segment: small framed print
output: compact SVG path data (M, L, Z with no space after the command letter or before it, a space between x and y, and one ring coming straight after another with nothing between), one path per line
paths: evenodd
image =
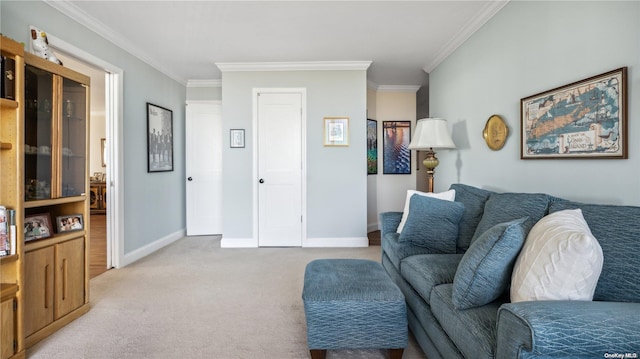
M41 214L31 215L25 216L24 223L24 240L29 241L39 239L50 238L53 234L53 230L49 213L43 213Z
M245 130L243 129L231 129L230 132L230 147L233 148L244 148L245 146Z
M62 233L72 231L78 231L84 229L84 225L83 218L82 214L74 214L70 215L61 216L57 217L57 229L58 233Z
M349 117L324 117L324 146L349 146Z

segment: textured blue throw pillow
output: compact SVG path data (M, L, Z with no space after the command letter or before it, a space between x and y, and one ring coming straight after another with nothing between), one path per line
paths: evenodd
M417 195L413 195L410 200L409 215L402 231L399 237L399 242L408 242L414 245L429 248L429 253L444 253L449 254L456 253L456 246L458 234L458 225L464 211L464 205L460 203L422 196Z
M487 304L498 298L504 293L510 282L513 266L526 238L524 225L529 217L524 217L516 220L495 225L473 242L459 264L454 278L452 298L455 309L467 309Z

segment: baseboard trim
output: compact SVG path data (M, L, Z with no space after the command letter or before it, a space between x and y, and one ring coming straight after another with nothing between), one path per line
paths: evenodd
M224 235L221 241L221 248L258 248L258 244L256 240L252 238L224 238Z
M333 237L334 238L307 238L303 243L302 247L308 248L319 247L345 247L349 248L354 247L369 247L369 241L367 237L341 237L337 238ZM221 241L221 248L258 248L259 246L256 240L252 238L225 238L223 237Z
M307 238L306 242L302 247L369 247L369 241L367 237L343 237L337 238Z
M135 262L136 261L143 258L152 253L186 236L186 229L182 229L178 231L168 235L144 246L124 255L124 257L120 264L122 268L123 267Z

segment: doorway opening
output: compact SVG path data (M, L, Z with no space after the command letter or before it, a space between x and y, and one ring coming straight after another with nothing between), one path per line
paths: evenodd
M123 254L124 243L123 214L121 206L123 202L123 193L122 189L123 177L122 165L123 161L122 147L123 91L123 70L88 53L48 33L49 45L66 67L85 74L91 77L91 102L90 137L89 144L91 157L89 171L92 177L91 190L87 195L91 199L90 238L91 252L89 256L90 277L94 277L113 267L118 268Z

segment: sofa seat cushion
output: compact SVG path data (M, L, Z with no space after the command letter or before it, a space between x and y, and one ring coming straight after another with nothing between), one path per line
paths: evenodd
M613 301L640 302L640 244L640 207L608 205L585 204L567 201L554 201L550 206L550 213L558 212L563 210L580 208L593 236L597 239L601 247L604 259L602 269L594 295L593 300Z
M457 243L458 253L464 253L469 247L477 226L482 218L485 204L489 197L494 192L486 190L463 184L451 184L450 189L455 190L455 201L464 204L464 212L459 224L459 235Z
M495 358L497 326L497 315L498 309L504 302L502 298L483 306L462 310L455 309L452 299L453 284L442 284L433 289L431 295L431 308L434 315L444 330L460 351L467 358Z
M402 260L401 273L404 278L422 298L426 303L430 303L431 292L434 287L443 284L452 283L459 263L463 255L461 254L427 254L423 255L418 255L409 257Z
M472 243L486 231L498 224L518 219L524 217L529 217L524 226L526 236L533 225L544 216L547 214L550 198L547 194L531 193L492 193L486 203L482 218L479 223L472 239Z
M408 242L400 242L399 239L400 234L392 232L385 234L381 241L382 251L387 254L392 264L400 271L401 267L401 261L405 258L416 255L427 254L431 253L430 249L426 247L416 246Z

